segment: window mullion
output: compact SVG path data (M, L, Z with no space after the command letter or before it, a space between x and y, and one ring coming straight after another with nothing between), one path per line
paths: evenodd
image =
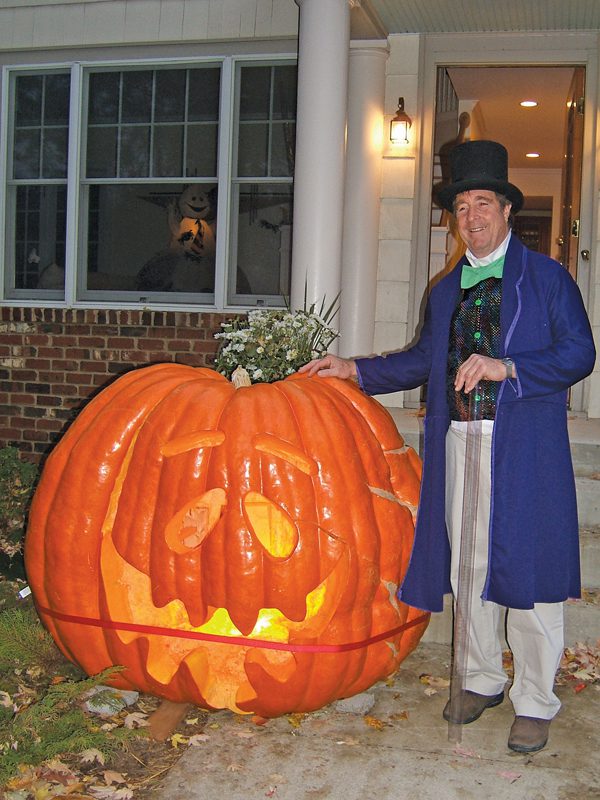
M232 183L234 148L233 128L236 120L234 111L235 97L235 66L232 58L226 58L222 61L219 118L218 156L217 171L217 211L215 285L215 304L218 309L223 309L227 304L227 294L230 242L230 231L232 223Z
M69 109L68 153L67 176L66 242L65 249L65 299L68 305L73 305L77 300L77 275L76 268L79 260L77 256L79 247L80 215L80 177L82 169L81 159L86 150L82 146L81 137L83 128L82 124L83 108L83 71L80 63L74 63L71 72L71 79Z

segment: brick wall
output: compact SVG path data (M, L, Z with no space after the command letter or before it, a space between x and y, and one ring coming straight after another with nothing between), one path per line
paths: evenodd
M3 307L0 316L0 447L12 445L18 448L28 460L39 462L52 448L71 421L90 398L119 375L132 369L153 363L170 361L195 366L211 366L218 344L213 335L232 314L178 312L21 308Z

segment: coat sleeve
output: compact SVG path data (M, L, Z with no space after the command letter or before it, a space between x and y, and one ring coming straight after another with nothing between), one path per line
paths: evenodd
M430 300L426 306L424 322L419 338L413 346L404 351L395 352L382 356L356 359L356 363L362 388L370 395L387 393L416 388L426 382L431 368L431 351L432 345Z
M549 343L542 348L520 351L508 348L507 355L513 358L516 366L517 380L508 382L513 391L505 391L504 401L542 397L565 390L590 374L594 366L596 355L591 328L579 289L573 279L565 269L557 265L546 293L545 302L547 313L546 324L549 328Z

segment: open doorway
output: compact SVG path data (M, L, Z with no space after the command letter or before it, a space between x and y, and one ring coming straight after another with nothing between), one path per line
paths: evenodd
M515 219L514 230L527 246L557 259L576 277L579 252L579 208L581 185L585 68L581 66L452 66L438 66L435 117L433 183L448 178L448 152L454 144L469 139L493 139L505 145L509 153L509 179L521 189L525 197L524 208ZM452 229L452 220L433 205L432 212L429 280L451 268L462 254L461 244Z

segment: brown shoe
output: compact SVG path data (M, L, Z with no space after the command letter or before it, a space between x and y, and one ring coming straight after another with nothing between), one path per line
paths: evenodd
M503 702L504 696L504 692L491 696L478 694L468 690L462 690L457 704L458 707L454 713L451 713L451 700L448 701L443 711L443 718L455 724L468 724L478 719L486 709L496 706Z
M551 720L537 718L524 716L516 716L511 729L508 741L508 747L514 751L524 753L529 753L541 750L547 743Z

